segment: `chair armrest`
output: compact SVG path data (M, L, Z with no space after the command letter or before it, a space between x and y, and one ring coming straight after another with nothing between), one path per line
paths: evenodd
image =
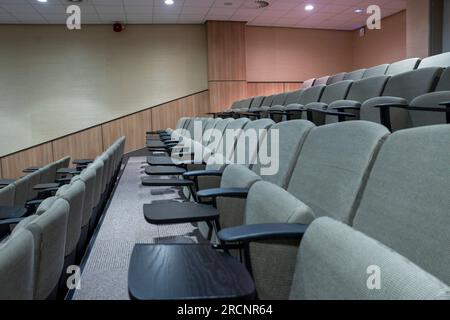
M335 107L332 107L331 109L340 111L351 110L359 110L362 108L359 106L339 106Z
M30 167L25 169L21 172L26 173L31 173L39 170L41 168L39 167Z
M146 186L159 187L184 187L182 186L190 187L194 185L194 181L190 180L182 179L151 179L145 178L143 179L142 180L142 185Z
M224 229L218 232L217 237L223 242L248 242L265 240L286 239L302 239L309 225L301 224L276 223L274 224L262 224L246 225Z
M75 175L80 173L82 172L74 168L60 168L62 169L58 169L56 173L59 174L68 174Z
M248 195L249 189L247 188L213 188L215 189L211 189L201 190L197 192L197 197L200 198L215 198L220 197L235 198L239 198L246 199Z
M56 182L57 183L60 185L70 184L69 183L71 182L72 178L59 178L61 179L57 179Z
M76 159L78 160L73 160L73 164L82 166L87 165L94 162L94 160L92 159Z
M388 128L391 132L392 131L392 127L390 115L390 108L395 108L408 109L408 104L406 103L400 103L394 102L396 103L384 103L376 105L374 107L379 109L380 111L380 116L381 124Z
M57 188L59 187L59 183L48 183L46 184L39 184L34 186L33 189L33 190L38 191L43 191L48 189Z
M446 107L450 106L450 101L446 101L448 102L442 102L438 105L446 106L448 106Z
M198 170L196 171L189 171L184 173L183 176L185 178L191 178L207 176L221 176L223 175L223 171L221 170Z

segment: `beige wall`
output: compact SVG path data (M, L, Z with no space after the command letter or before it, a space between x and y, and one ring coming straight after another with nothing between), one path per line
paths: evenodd
M204 25L182 25L172 26L155 25L151 26L128 26L123 33L113 33L110 26L86 26L80 31L68 31L64 26L0 26L0 114L0 156L14 152L142 109L207 89L207 55L206 32Z
M390 63L401 60L406 58L406 10L382 20L381 24L382 30L366 30L365 36L360 37L359 30L353 31L353 69L364 68L386 63Z
M430 0L407 0L406 38L406 51L408 57L418 57L423 58L429 56L430 38Z
M352 32L340 31L285 28L253 27L246 27L247 77L247 82L296 82L323 75L352 70Z

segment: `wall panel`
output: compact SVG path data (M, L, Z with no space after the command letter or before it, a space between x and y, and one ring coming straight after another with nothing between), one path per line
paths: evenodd
M246 46L245 33L246 28L245 23L238 22L208 21L207 26L208 52L208 81L219 80L246 80L246 57L245 50Z
M152 129L155 130L164 129L169 127L173 128L180 117L191 116L204 116L209 110L209 95L207 91L201 93L174 101L168 103L155 108L151 109L151 113Z
M215 81L209 83L210 99L210 107L212 112L222 111L228 109L231 105L235 101L247 98L247 82L243 81Z
M65 156L71 156L72 160L75 159L89 159L94 158L100 154L104 151L101 126L97 126L90 129L79 132L66 137L53 141L53 151L55 159L59 159Z
M122 136L126 136L125 152L128 152L139 149L144 147L145 143L145 133L152 129L151 116L151 110L146 110L107 123L102 125L103 146L106 148L109 146Z
M23 151L18 153L14 154L1 158L2 173L4 178L16 179L24 175L22 172L22 170L28 167L35 166L43 166L55 160L52 149L52 143L50 142Z
M297 82L286 82L288 83L284 83L284 90L285 92L289 92L299 90L302 84L303 83Z
M247 93L249 97L260 96L267 96L284 92L284 83L254 83L252 82L247 84Z

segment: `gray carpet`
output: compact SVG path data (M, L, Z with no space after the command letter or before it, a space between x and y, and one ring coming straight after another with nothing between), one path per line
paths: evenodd
M155 201L179 198L179 194L176 189L169 193L157 192L168 188L157 188L145 187L140 184L141 177L146 176L142 167L145 161L145 157L131 157L128 162L106 214L81 276L81 289L76 291L73 296L73 300L94 300L98 299L105 300L128 300L127 281L128 264L134 245L138 243L187 242L196 242L200 240L195 236L197 228L191 224L159 226L149 224L145 220L143 214L143 204ZM163 195L152 195L156 192Z

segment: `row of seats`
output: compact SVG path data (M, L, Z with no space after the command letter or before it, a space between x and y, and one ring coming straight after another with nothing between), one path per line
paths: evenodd
M120 138L103 153L94 160L84 160L79 162L80 172L74 172L73 176L50 197L43 199L33 215L20 220L4 221L0 220L0 224L9 224L13 228L11 234L0 242L0 299L46 299L63 298L67 290L66 278L75 271L67 268L79 262L84 254L88 241L91 236L116 182L121 165L124 150L125 138Z
M38 191L33 188L39 184L55 183L61 176L56 172L60 169L69 167L70 161L70 157L65 157L57 161L49 164L30 173L1 189L0 190L0 205L7 206L18 206L25 207L28 201L33 200L37 197Z
M423 60L411 59L395 63L395 68L383 75L378 75L374 72L369 72L369 76L358 79L354 77L348 77L340 81L325 85L321 84L293 92L280 94L267 97L256 97L235 103L231 109L217 115L221 117L269 117L277 122L301 118L310 120L319 125L341 121L359 119L381 123L393 131L418 126L446 123L449 118L445 108L450 102L450 69L450 52L440 55L429 57ZM380 66L373 69L378 70L384 70ZM248 107L242 107L245 103Z
M447 248L449 243L450 205L448 199L450 163L450 125L436 125L398 131L392 134L383 126L369 121L351 121L318 126L306 120L293 120L274 124L263 120L251 121L242 118L237 120L223 119L181 119L177 127L189 130L191 121L203 122L204 140L211 140L204 128L239 127L230 125L244 120L243 128L264 128L268 130L260 145L267 141L269 148L279 147L279 169L275 174L265 175L262 170L266 164L234 164L236 149L228 163L210 173L219 178L220 189L197 191L197 199L214 198L215 207L204 203L157 203L147 206L148 213L165 207L166 211L183 211L215 210L219 213L221 230L216 234L223 248L239 245L247 252L245 262L254 279L259 299L450 299L448 268L450 257ZM371 266L381 270L381 290L373 290L367 286L368 271ZM208 169L203 174L186 172L183 177L208 176ZM278 130L279 141L271 141L271 130ZM292 236L292 226L302 227L296 236ZM178 165L186 167L188 161Z

